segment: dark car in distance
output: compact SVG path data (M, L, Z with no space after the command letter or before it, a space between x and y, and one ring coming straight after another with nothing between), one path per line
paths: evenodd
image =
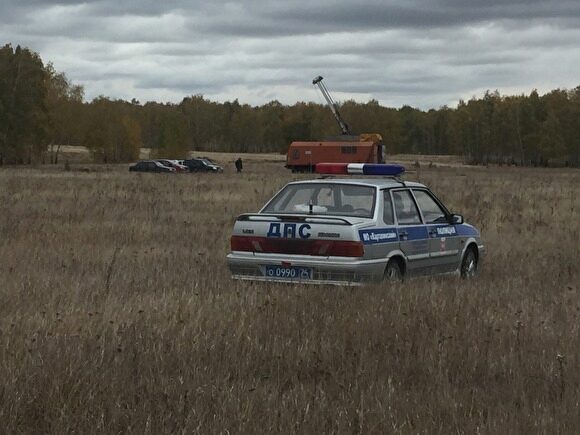
M142 172L170 173L174 173L176 172L175 168L169 167L166 166L157 161L150 160L148 161L141 161L129 167L129 171Z
M202 158L194 158L188 159L183 161L183 164L188 167L190 172L223 172L223 168L220 166L206 159Z

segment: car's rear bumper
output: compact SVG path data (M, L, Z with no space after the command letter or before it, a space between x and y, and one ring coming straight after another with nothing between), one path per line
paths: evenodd
M318 257L302 255L263 254L236 251L227 256L228 266L234 279L315 284L350 285L355 285L371 281L376 281L382 279L386 265L388 259L379 259L367 260L358 258L342 257ZM272 265L285 266L292 266L312 268L312 279L301 279L273 278L265 275L265 268Z

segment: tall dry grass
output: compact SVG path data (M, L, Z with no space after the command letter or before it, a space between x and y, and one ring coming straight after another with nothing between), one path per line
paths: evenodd
M224 175L154 175L127 173L125 167L93 172L63 172L53 169L0 169L0 431L8 433L267 433L580 433L580 370L579 174L571 171L507 169L421 169L413 177L429 184L447 204L480 228L489 251L477 280L468 282L452 277L412 280L394 288L379 284L361 288L314 287L234 282L229 279L225 261L233 219L238 213L255 210L292 176L275 163L247 163L244 175L234 174L228 166Z

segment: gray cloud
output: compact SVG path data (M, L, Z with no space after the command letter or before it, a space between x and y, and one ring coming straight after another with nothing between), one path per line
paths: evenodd
M220 100L237 98L244 103L261 104L275 98L289 104L301 100L320 101L310 83L312 77L322 73L337 100L352 98L363 101L373 98L387 105L408 104L425 108L436 107L492 89L513 93L578 85L577 71L580 64L580 3L576 0L484 0L476 2L461 0L379 0L363 2L330 0L283 2L250 0L240 3L220 0L205 2L183 0L126 2L107 0L78 1L4 0L0 3L0 41L29 46L77 83L84 85L88 99L101 94L117 98L168 101L179 101L185 96L198 93Z

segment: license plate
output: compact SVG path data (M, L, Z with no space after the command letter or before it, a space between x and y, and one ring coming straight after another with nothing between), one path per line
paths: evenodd
M274 279L280 279L303 280L311 280L313 275L312 268L293 266L286 267L284 266L265 266L265 276Z

